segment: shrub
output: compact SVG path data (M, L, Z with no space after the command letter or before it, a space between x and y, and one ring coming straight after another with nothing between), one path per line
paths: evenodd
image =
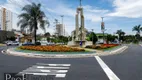
M40 42L36 42L36 45L41 45L41 43Z

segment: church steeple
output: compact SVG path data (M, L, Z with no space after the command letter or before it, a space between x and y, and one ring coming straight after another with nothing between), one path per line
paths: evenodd
M80 0L80 8L82 5L82 0Z

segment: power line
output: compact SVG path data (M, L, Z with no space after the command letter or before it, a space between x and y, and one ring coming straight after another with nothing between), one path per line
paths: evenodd
M46 6L42 5L41 4L42 8L44 8L47 12L53 19L54 20L57 19L47 10ZM39 3L43 3L41 1L37 0ZM53 21L53 22L54 22L54 21Z
M31 0L27 0L28 2L33 3ZM52 15L48 12L49 15L54 19ZM50 19L46 16L45 16L48 21ZM41 7L45 9L47 9L43 7L46 7L42 5ZM52 21L51 19L50 21L54 23L53 19ZM38 0L36 0L40 3L42 3Z
M10 10L6 8L6 10L8 10L13 13L17 15L20 15L18 14L17 13ZM5 8L5 7L0 5L0 7Z
M9 0L10 2L15 4L16 6L17 4L20 8L24 7L22 6L15 1L11 0Z

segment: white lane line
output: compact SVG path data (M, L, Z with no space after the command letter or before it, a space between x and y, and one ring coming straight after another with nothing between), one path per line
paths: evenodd
M63 78L67 75L65 74L56 74L56 77L61 78Z
M96 59L106 74L108 76L109 80L120 80L114 73L104 62L99 56L95 56Z
M70 69L71 64L51 64L37 63L37 64L32 66L32 67L27 68L26 70L22 70L24 71L17 73L20 74L25 74L40 75L44 75L42 76L46 75L44 76L49 75L55 75L53 76L60 78L64 78L66 76L66 72L67 74L69 67Z
M48 66L64 66L67 67L72 65L70 64L47 64L41 63L37 63L37 65L41 65Z
M56 73L67 73L69 71L67 70L49 70L37 69L27 69L22 71L23 72L40 72L49 73L53 73L51 72Z
M57 69L69 69L69 67L50 67L40 66L36 66L36 68L43 69L41 68L45 69L44 68Z
M2 50L1 52L4 53L6 51Z
M51 75L55 75L55 77L62 78L63 78L67 75L66 74L62 74L50 73L32 73L28 72L30 73L21 72L20 74L26 74L39 75L44 76Z

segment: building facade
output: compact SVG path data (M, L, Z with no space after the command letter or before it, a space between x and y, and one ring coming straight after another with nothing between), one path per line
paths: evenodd
M1 8L0 11L0 30L8 31L12 31L12 12L8 10L5 8Z
M57 24L56 27L56 35L59 36L64 36L64 33L63 24Z

